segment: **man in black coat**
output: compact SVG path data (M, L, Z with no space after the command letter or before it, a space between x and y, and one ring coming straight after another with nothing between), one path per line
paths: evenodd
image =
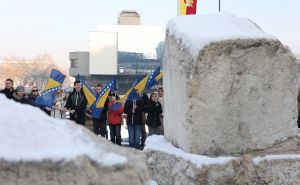
M144 101L142 98L140 98L136 100L127 100L124 106L124 113L127 114L127 122L129 137L129 144L130 146L135 148L138 149L140 148L140 139L141 131L142 119L142 115L145 110L145 106Z
M146 130L145 126L146 120L146 115L147 105L149 100L148 95L144 92L143 91L142 98L143 99L145 108L143 113L142 114L142 118L141 133L141 146L142 150L145 144L146 138Z
M85 126L85 119L86 115L87 101L85 96L82 90L81 86L80 81L75 81L74 84L74 89L72 93L71 92L67 100L65 107L70 113L70 120L74 120L77 123L81 125Z
M94 132L96 135L100 135L107 138L107 133L106 124L107 118L108 104L109 100L107 97L107 99L102 110L101 115L99 118L92 118L93 120L93 128ZM100 95L100 93L102 89L102 85L100 84L99 83L96 87L96 100Z
M11 79L6 79L5 84L5 89L1 90L0 93L5 94L8 99L12 99L13 97L14 90L13 87L13 80Z

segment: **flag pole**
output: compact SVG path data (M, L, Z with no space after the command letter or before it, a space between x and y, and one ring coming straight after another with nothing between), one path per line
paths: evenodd
M177 16L180 16L180 0L177 0Z
M221 0L219 0L219 13L221 10Z

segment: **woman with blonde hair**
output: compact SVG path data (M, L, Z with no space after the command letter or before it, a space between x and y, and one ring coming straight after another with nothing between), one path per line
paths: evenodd
M66 101L64 100L63 93L62 89L59 89L56 93L55 101L54 102L54 106L53 104L52 109L51 116L53 116L54 118L61 119L65 119L64 108Z

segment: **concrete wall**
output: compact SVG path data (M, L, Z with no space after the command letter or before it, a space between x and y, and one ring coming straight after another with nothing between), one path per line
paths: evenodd
M116 75L117 73L117 33L115 32L90 32L90 61L89 72L92 76L94 74L111 75Z
M69 75L74 76L78 75L76 74L84 75L88 75L89 73L89 52L71 52L69 53L69 57L71 64L69 70Z

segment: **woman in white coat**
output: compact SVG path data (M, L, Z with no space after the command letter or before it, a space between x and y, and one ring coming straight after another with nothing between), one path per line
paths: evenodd
M63 95L63 91L60 89L59 89L56 94L56 98L55 99L53 107L52 105L52 109L51 116L53 116L55 118L59 119L63 119L67 118L65 116L64 107L66 102L65 101Z

